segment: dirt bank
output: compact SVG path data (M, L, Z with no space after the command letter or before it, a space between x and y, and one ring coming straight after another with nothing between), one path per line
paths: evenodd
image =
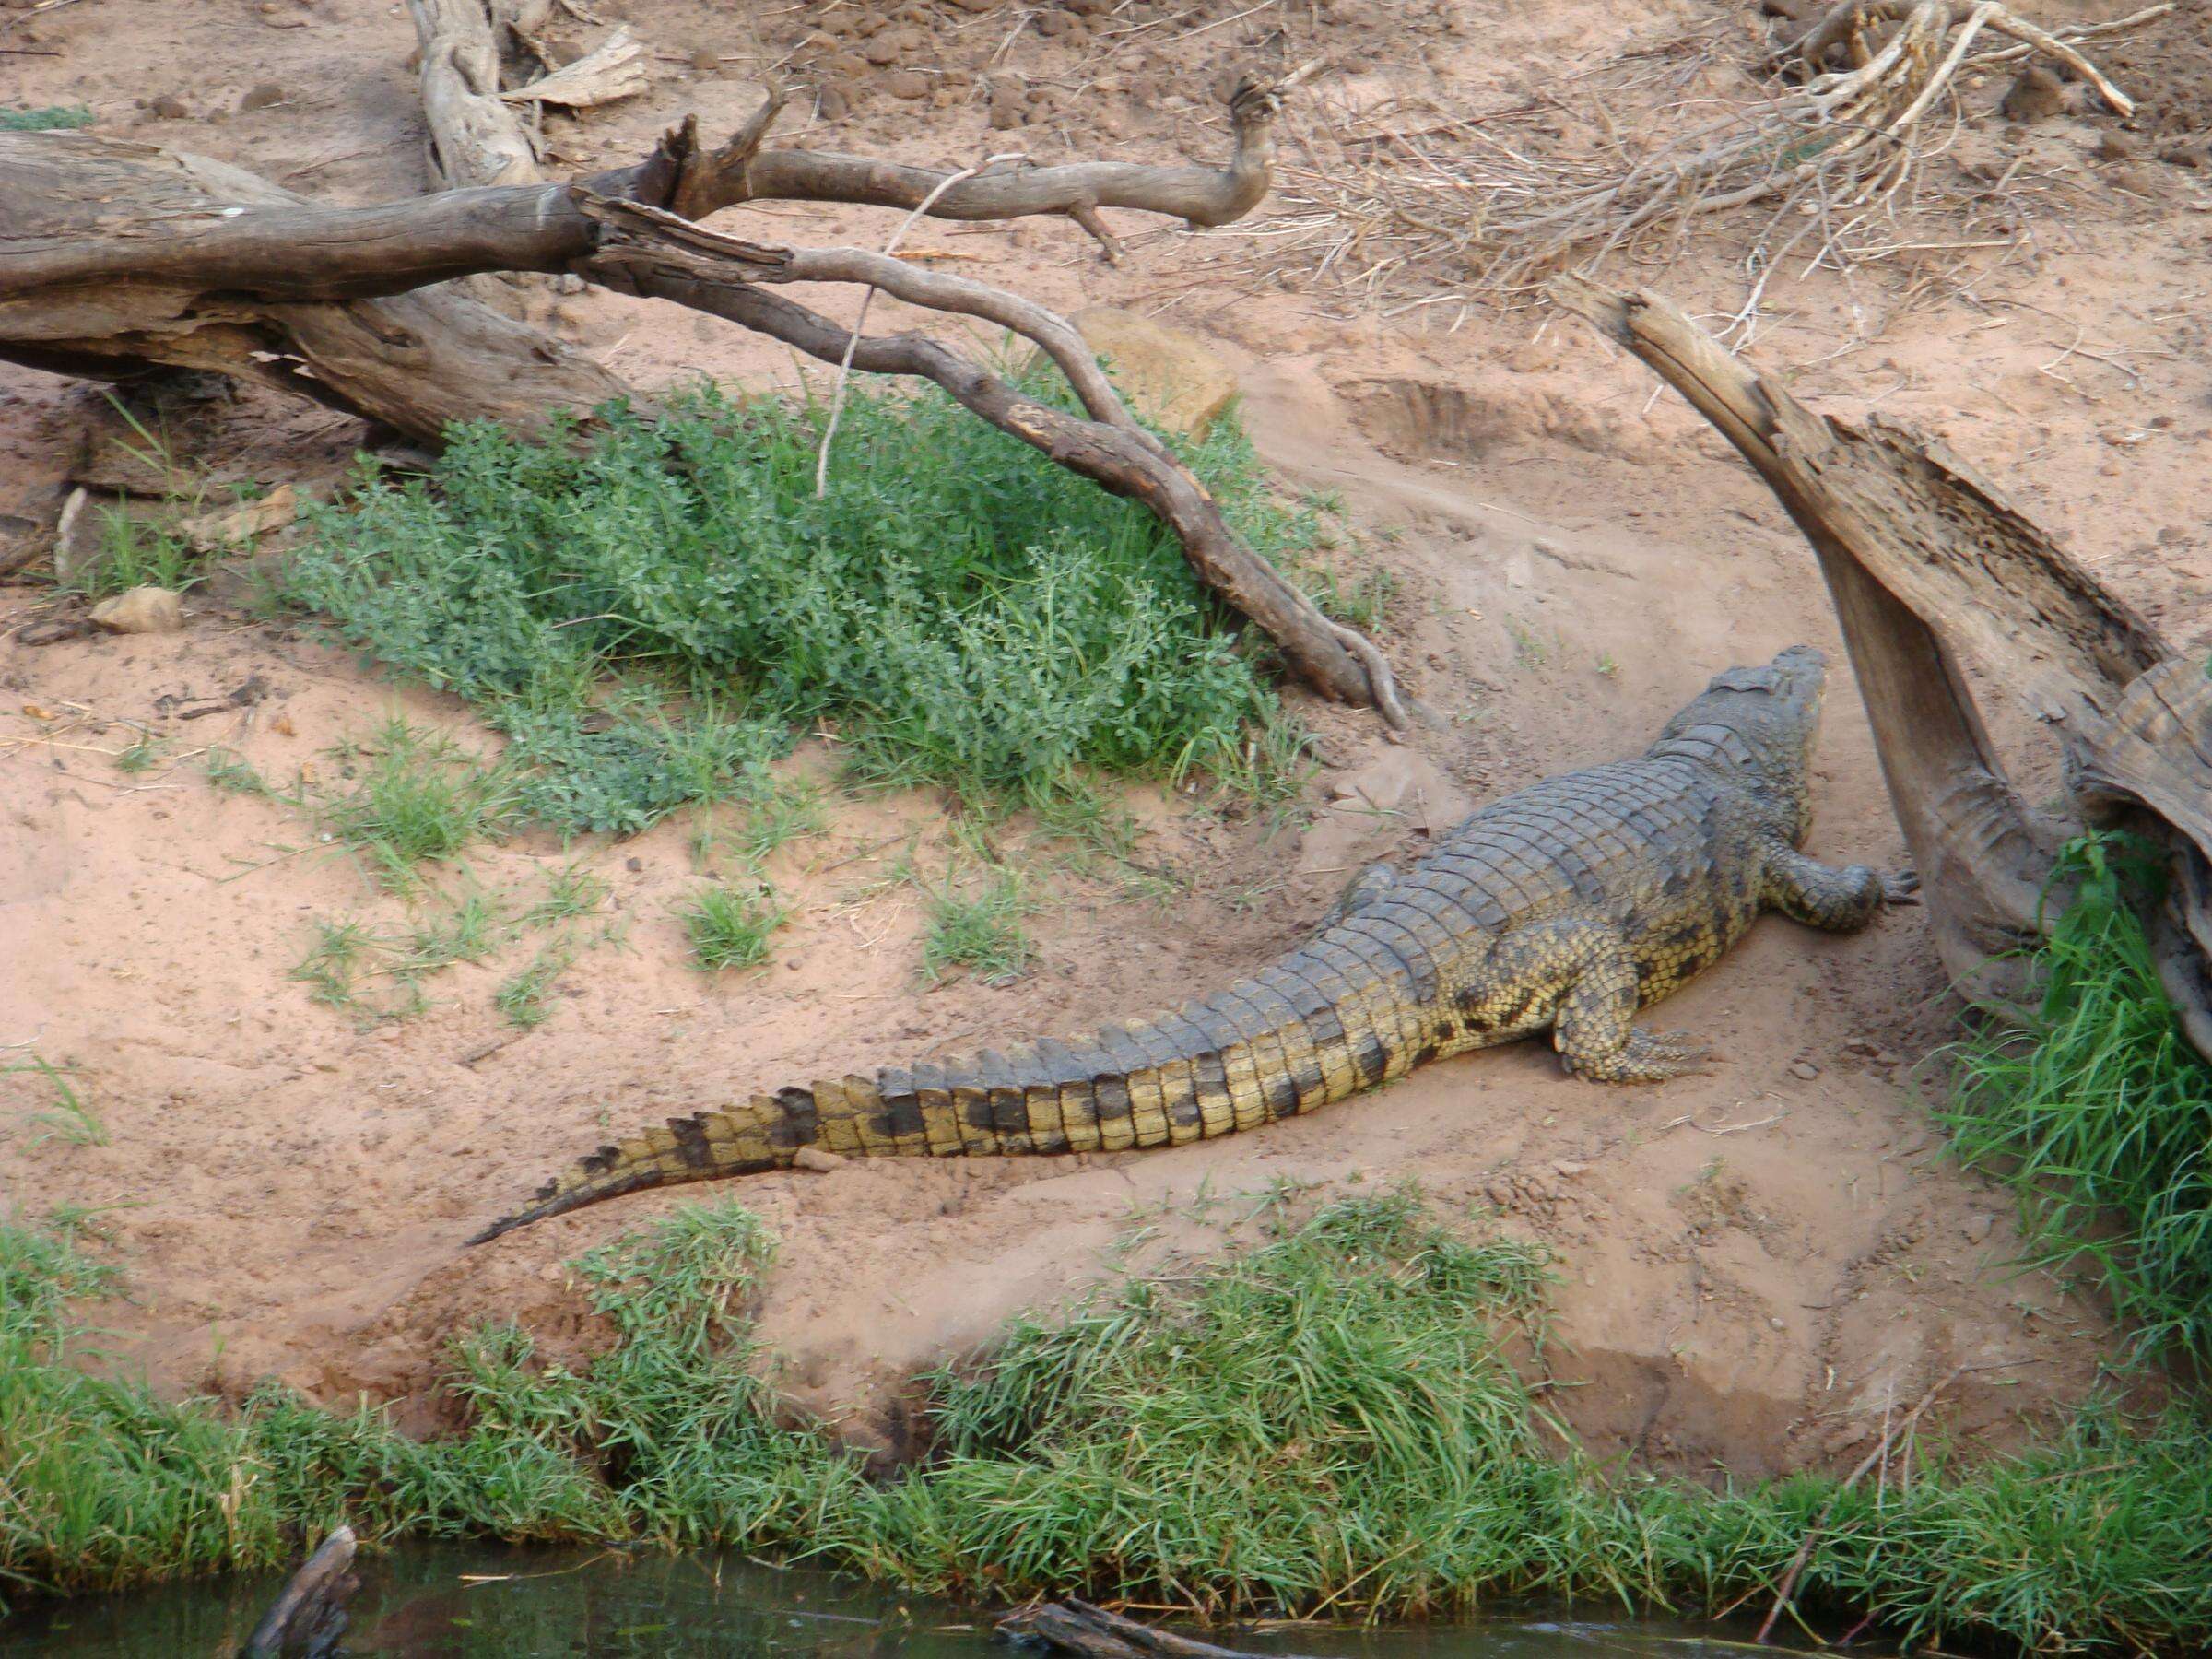
M912 890L871 884L913 834L925 859L946 855L940 801L839 798L829 833L785 847L770 870L796 912L767 970L708 980L689 968L670 907L696 880L687 825L567 850L527 838L475 855L481 881L526 899L579 853L608 882L617 933L562 976L550 1020L518 1037L490 1004L518 954L450 971L421 1017L365 1030L292 978L316 922L390 904L289 807L213 790L193 751L226 745L274 777L315 765L391 707L480 744L463 711L245 614L236 582L196 596L182 635L29 646L11 636L41 591L0 588L1 1041L68 1066L106 1144L55 1132L45 1078L0 1076L0 1198L31 1215L61 1203L101 1206L136 1295L108 1317L165 1384L239 1390L273 1372L325 1399L389 1398L427 1426L431 1356L458 1324L498 1314L579 1344L592 1336L558 1263L665 1203L611 1204L468 1253L459 1239L606 1130L782 1081L1085 1025L1226 980L1297 939L1359 863L1415 849L1468 805L1542 774L1633 749L1717 667L1836 636L1809 559L1759 487L1641 374L1560 320L1445 306L1385 317L1300 280L1241 276L1236 236L1145 235L1110 269L1072 226L1035 225L917 235L1063 307L1098 300L1163 312L1214 336L1240 370L1254 439L1294 486L1338 491L1370 556L1396 578L1388 647L1431 718L1402 747L1341 712L1313 711L1326 763L1283 822L1139 791L1143 863L1174 877L1166 901L1110 877L1055 877L1038 971L1010 986L919 986ZM1712 1076L1653 1089L1578 1086L1535 1046L1452 1061L1318 1118L1198 1149L1051 1161L868 1167L756 1179L744 1193L785 1242L762 1315L794 1398L894 1443L902 1380L1082 1280L1135 1216L1167 1226L1201 1194L1410 1179L1559 1247L1561 1399L1586 1432L1684 1466L1759 1471L1841 1455L1954 1365L1949 1426L1988 1433L2087 1390L2110 1336L2094 1311L2040 1275L2015 1276L2004 1201L1946 1167L1909 1075L1954 1016L1910 912L1857 939L1815 935L1774 918L1662 1016L1721 1048ZM2067 186L2000 272L1918 291L1892 270L1790 284L1756 347L1820 407L1905 417L1937 429L2191 644L2212 567L2199 502L2212 411L2199 331L2171 276L2202 254L2203 173L2155 159L2100 159L2104 126L2070 113L1988 139ZM342 199L422 186L405 18L351 0L264 14L137 0L60 10L34 25L42 57L7 57L0 100L91 103L104 129L205 150ZM921 53L971 78L947 102L894 97L876 65L853 76L852 114L810 139L939 161L1010 147L983 71L1025 77L1019 141L1039 156L1218 151L1206 76L1266 30L1218 3L1172 23L1176 50L1010 31L1013 14L910 6ZM1332 0L1291 48L1375 36L1390 49L1335 96L1374 110L1399 95L1481 100L1676 29L1749 28L1745 6L1382 6ZM653 95L561 129L564 158L624 156L684 108L727 126L796 42L759 37L715 8L634 5L630 15L668 53ZM607 297L530 294L525 305L643 383L696 371L788 384L790 363L709 323ZM1831 690L1812 851L1887 865L1902 852L1848 681ZM96 405L82 387L0 370L0 468L31 504L76 466ZM359 427L255 398L210 413L203 443L235 475L271 481L338 465ZM738 233L878 241L881 215L734 213ZM1730 307L1739 276L1716 252L1664 277L1687 300ZM1079 99L1056 83L1083 53L1139 53ZM128 721L168 739L154 771L119 771ZM233 113L249 87L275 78L282 106ZM259 700L183 718L259 677ZM712 73L685 66L701 41L721 52Z

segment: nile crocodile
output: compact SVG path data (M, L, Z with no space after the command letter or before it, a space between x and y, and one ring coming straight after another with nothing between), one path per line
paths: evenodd
M792 1167L801 1147L866 1157L947 1157L1109 1150L1182 1144L1249 1129L1339 1100L1435 1059L1549 1030L1568 1072L1605 1083L1657 1083L1696 1068L1702 1049L1634 1025L1632 1016L1712 963L1769 908L1810 925L1844 933L1866 926L1887 902L1907 902L1914 877L1819 864L1797 851L1810 820L1808 768L1826 674L1819 652L1796 646L1763 666L1730 668L1671 721L1642 756L1548 779L1482 807L1401 876L1380 865L1359 879L1314 938L1252 976L1175 1012L1105 1028L1086 1040L1023 1044L961 1063L914 1065L795 1087L679 1119L589 1156L475 1239L637 1190Z

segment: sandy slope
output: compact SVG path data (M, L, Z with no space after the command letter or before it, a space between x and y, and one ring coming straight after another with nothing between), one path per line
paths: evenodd
M289 979L313 920L384 902L283 806L215 794L192 761L134 778L112 766L129 719L286 775L395 707L477 741L456 704L389 687L347 659L202 597L183 635L31 647L0 637L0 1040L73 1065L111 1139L87 1147L42 1132L36 1079L0 1077L0 1197L25 1210L101 1204L135 1296L112 1313L164 1382L237 1390L273 1371L324 1397L394 1397L421 1424L436 1344L472 1317L512 1314L570 1347L594 1337L557 1263L666 1203L612 1204L465 1253L457 1241L604 1129L830 1069L912 1058L1161 1005L1261 961L1310 927L1352 865L1417 847L1468 804L1554 771L1633 749L1718 666L1836 635L1810 560L1760 488L1641 374L1566 324L1474 312L1454 331L1342 316L1296 286L1241 289L1222 276L1223 239L1153 238L1110 271L1069 227L931 232L1053 303L1134 303L1211 333L1239 369L1259 446L1299 486L1339 490L1371 557L1398 576L1389 647L1434 721L1402 747L1341 712L1315 712L1328 764L1281 832L1140 792L1146 860L1188 883L1165 905L1103 880L1060 877L1038 973L1011 987L918 990L912 890L865 890L910 830L942 858L942 802L922 797L841 802L831 834L780 852L772 872L799 912L770 970L711 982L688 969L670 907L695 881L684 827L586 850L628 933L571 971L550 1022L507 1046L489 993L521 956L444 975L427 1017L365 1033ZM1952 1426L1989 1431L2084 1392L2110 1336L2088 1304L2002 1265L2017 1244L2000 1198L1946 1167L1908 1073L1952 1028L1933 959L1910 912L1857 939L1821 937L1772 919L1663 1017L1717 1041L1713 1075L1656 1089L1569 1083L1540 1047L1466 1057L1312 1120L1200 1149L1054 1161L870 1166L754 1180L744 1192L786 1242L761 1315L797 1398L896 1445L904 1378L1100 1269L1106 1244L1139 1215L1193 1250L1218 1240L1193 1202L1291 1181L1334 1189L1408 1179L1557 1245L1564 1407L1585 1430L1682 1465L1764 1469L1840 1454L1953 1365ZM1900 304L1886 277L1787 288L1760 350L1821 407L1918 419L2004 483L2183 641L2198 641L2211 562L2198 503L2212 406L2200 351L2204 185L2183 168L2095 159L2101 128L2072 116L1986 138L2073 179L2067 211L2003 277L2005 299ZM354 0L265 12L164 0L94 0L36 23L45 57L0 58L0 101L91 101L107 129L203 149L352 200L420 187L405 17ZM1486 100L1611 44L1745 11L1705 4L1398 6L1331 0L1295 24L1327 46L1380 42L1358 85ZM1063 111L1017 135L1034 154L1218 152L1205 85L1258 23L1182 35L1239 6L1194 9L1171 51L1126 41L1085 104L1048 84L1079 47L1023 34L996 63L1030 73ZM683 108L726 124L786 43L702 6L632 3L628 13L671 53L653 97L565 130L577 160L626 154ZM642 382L698 370L759 383L789 382L788 361L706 322L608 297L524 300ZM1814 852L1895 865L1903 854L1849 683L1831 689ZM82 388L0 370L0 476L23 501L58 485L98 413ZM814 139L939 160L1004 147L971 83L944 106L891 98L870 65L847 122ZM358 427L253 396L194 441L235 477L314 476L339 464ZM915 8L923 54L977 74L1012 26L997 13ZM475 860L486 884L529 896L566 855L527 838ZM735 213L740 234L880 237L880 215ZM1718 258L1684 261L1665 281L1692 302L1715 302L1736 278ZM260 675L265 700L187 724L177 712ZM1871 344L1830 358L1842 321L1870 300L1888 308ZM224 114L264 79L290 94L279 109ZM140 120L135 101L173 92L189 119ZM700 41L726 54L711 76L683 65ZM0 589L0 627L42 595ZM2025 735L1994 688L1999 728Z

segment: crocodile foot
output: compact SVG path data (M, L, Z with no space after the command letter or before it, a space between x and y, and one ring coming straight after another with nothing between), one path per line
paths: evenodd
M1712 1056L1710 1049L1685 1032L1658 1033L1641 1027L1631 1027L1626 1041L1618 1048L1599 1053L1562 1053L1562 1063L1571 1074L1591 1081L1618 1084L1657 1083L1704 1072Z

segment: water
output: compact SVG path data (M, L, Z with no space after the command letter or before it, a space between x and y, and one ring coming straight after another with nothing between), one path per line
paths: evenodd
M1027 1652L994 1641L988 1614L891 1591L830 1572L770 1567L740 1557L442 1545L412 1547L366 1559L357 1567L363 1584L350 1603L347 1653L420 1659L524 1659L536 1655L743 1655L750 1659L1006 1659ZM1607 1619L1593 1606L1574 1617L1501 1613L1475 1623L1373 1629L1306 1625L1213 1635L1253 1653L1325 1659L1743 1659L1751 1629ZM282 1572L177 1585L26 1608L0 1622L0 1653L48 1659L214 1659L234 1653L286 1577Z

